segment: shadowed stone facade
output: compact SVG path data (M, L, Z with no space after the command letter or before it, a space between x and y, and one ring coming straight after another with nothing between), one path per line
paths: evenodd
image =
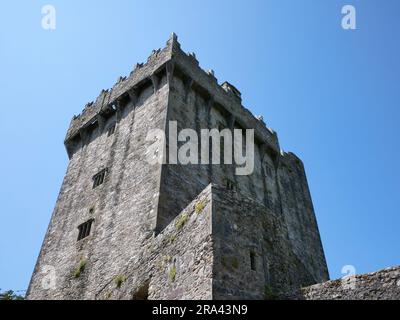
M138 64L129 76L119 79L112 89L101 92L97 100L86 105L81 114L73 118L65 140L65 144L70 161L27 293L27 299L259 299L329 280L328 272L303 164L294 154L281 151L276 133L242 106L240 92L232 85L226 82L220 86L212 71L202 71L194 54L187 54L181 50L177 37L173 34L163 49L155 50L145 64ZM149 130L157 128L168 133L170 121L176 121L179 129L190 128L200 132L202 128L255 129L255 166L253 174L246 176L236 176L233 165L210 165L151 164L147 161L153 142L146 139ZM44 286L49 268L55 271L54 286ZM93 176L104 172L100 184L93 189ZM83 223L91 221L90 229L82 230ZM77 241L86 231L90 235Z

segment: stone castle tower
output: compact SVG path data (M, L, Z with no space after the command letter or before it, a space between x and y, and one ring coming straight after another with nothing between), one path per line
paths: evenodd
M240 92L228 82L219 85L212 71L202 71L194 54L187 54L181 50L176 35L172 34L164 49L154 51L145 64L138 64L128 77L120 78L112 89L101 92L96 101L88 104L80 115L73 118L65 140L65 144L70 161L27 293L27 299L262 299L270 295L325 281L329 277L303 164L294 154L281 151L276 133L267 127L261 118L256 118L242 105ZM255 168L253 174L246 176L235 175L233 165L205 165L149 164L146 157L153 142L146 139L148 131L155 128L168 131L169 121L176 121L179 129L190 128L198 132L202 128L255 129Z

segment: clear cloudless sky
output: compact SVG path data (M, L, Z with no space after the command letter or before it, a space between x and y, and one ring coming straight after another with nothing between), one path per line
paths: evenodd
M344 265L353 265L358 273L370 272L400 264L399 206L400 158L400 87L400 2L396 0L338 0L200 1L156 0L150 1L96 0L74 1L49 0L45 1L7 0L0 3L0 289L23 290L27 288L62 181L68 162L63 140L71 118L104 89L112 86L120 75L128 75L135 63L145 61L152 50L164 46L171 32L176 32L184 50L195 52L202 68L213 69L221 84L225 79L237 86L243 95L243 104L257 115L263 115L267 125L278 132L282 150L294 152L304 161L331 277L338 278ZM357 11L357 30L342 30L341 25L341 8L348 3L354 5ZM41 28L41 7L51 3L56 9L56 31L47 31Z

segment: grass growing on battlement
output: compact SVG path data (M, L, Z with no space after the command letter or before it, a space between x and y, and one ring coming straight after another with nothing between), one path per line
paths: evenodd
M187 213L183 213L177 220L176 219L175 226L177 230L181 230L188 220L189 217Z
M114 279L114 281L116 285L117 288L121 288L122 284L126 281L126 277L123 275L117 275Z
M174 234L170 235L169 239L169 243L171 243L171 244L175 242L176 238L176 236L177 235Z
M204 210L205 206L204 202L200 201L201 202L196 203L195 207L195 211L198 215L200 213Z
M74 278L79 278L84 271L86 267L87 263L87 261L83 259L79 262L79 264L75 270L73 274Z
M172 282L174 282L176 277L177 269L176 271L176 267L175 265L173 266L172 267L169 272L169 280Z

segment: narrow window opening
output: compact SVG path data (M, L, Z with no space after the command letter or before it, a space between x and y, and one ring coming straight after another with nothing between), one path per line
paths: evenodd
M256 271L256 267L255 254L254 252L250 252L250 264L251 270Z
M91 227L93 220L94 219L91 219L86 222L78 226L78 228L79 232L77 241L79 241L89 236L90 235Z
M101 185L104 181L107 170L108 169L104 169L100 171L100 172L93 176L92 181L93 179L93 189Z
M226 186L228 189L233 191L235 188L235 184L232 180L228 179L226 181Z

